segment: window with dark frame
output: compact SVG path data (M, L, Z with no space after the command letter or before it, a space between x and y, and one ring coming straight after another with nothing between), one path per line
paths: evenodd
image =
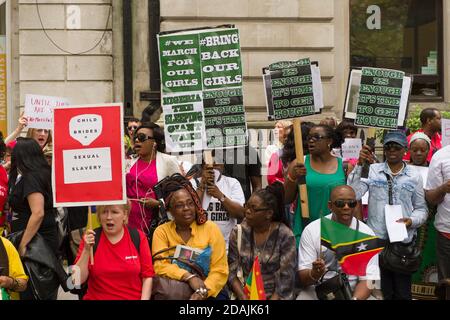
M413 75L413 85L411 93L411 100L420 101L443 101L443 43L442 0L350 0L350 67L375 67L401 70Z

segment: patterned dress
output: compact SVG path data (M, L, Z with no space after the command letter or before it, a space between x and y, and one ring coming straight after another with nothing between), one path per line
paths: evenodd
M259 251L259 258L266 296L268 300L275 292L283 300L294 300L295 275L297 267L297 253L296 249L295 238L292 232L287 226L282 223L275 222L270 233L269 237L265 243L260 246L256 246L254 241L252 228L244 222L242 224L242 238L240 254L238 254L237 245L237 227L235 226L230 235L229 242L228 265L229 263L229 285L237 276L238 267L242 265L244 280L248 277L252 267L254 259Z

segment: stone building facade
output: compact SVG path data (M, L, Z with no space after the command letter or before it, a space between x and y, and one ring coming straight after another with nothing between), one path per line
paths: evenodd
M5 18L7 22L8 112L8 132L14 129L20 110L24 104L25 95L29 93L67 97L75 104L124 101L124 69L123 22L122 11L125 1L131 1L131 16L132 76L132 103L134 116L139 116L141 111L149 102L141 100L142 93L149 89L150 74L149 29L149 5L153 0L40 0L6 0ZM248 115L249 127L272 127L273 123L266 121L261 69L274 61L291 60L308 57L319 62L324 90L324 114L341 117L350 66L350 27L349 0L159 0L160 31L234 23L240 32L244 73L244 101ZM433 105L444 109L450 100L450 74L447 66L450 62L450 0L443 0L443 101L420 102L421 106ZM90 49L87 53L79 54Z

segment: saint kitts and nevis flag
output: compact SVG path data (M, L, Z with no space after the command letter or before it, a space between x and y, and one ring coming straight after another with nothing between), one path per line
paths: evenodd
M369 235L353 229L327 218L323 217L321 219L321 244L334 251L344 273L351 275L361 276L365 276L367 265L372 257L378 253L383 249L382 243L378 237Z
M244 293L249 300L266 300L266 296L264 288L263 280L261 272L261 269L259 261L258 256L256 256L250 273L246 281L244 288Z

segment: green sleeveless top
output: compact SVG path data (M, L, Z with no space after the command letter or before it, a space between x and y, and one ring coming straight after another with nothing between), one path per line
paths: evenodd
M341 158L336 158L338 162L338 166L336 172L332 174L323 174L316 171L311 167L310 159L310 155L306 155L304 163L307 171L306 181L308 197L309 215L309 220L313 221L330 213L328 206L329 197L332 189L337 186L346 184L346 179ZM296 238L297 247L298 247L302 231L304 227L302 222L301 207L299 199L297 197L297 203L294 218L293 232Z

